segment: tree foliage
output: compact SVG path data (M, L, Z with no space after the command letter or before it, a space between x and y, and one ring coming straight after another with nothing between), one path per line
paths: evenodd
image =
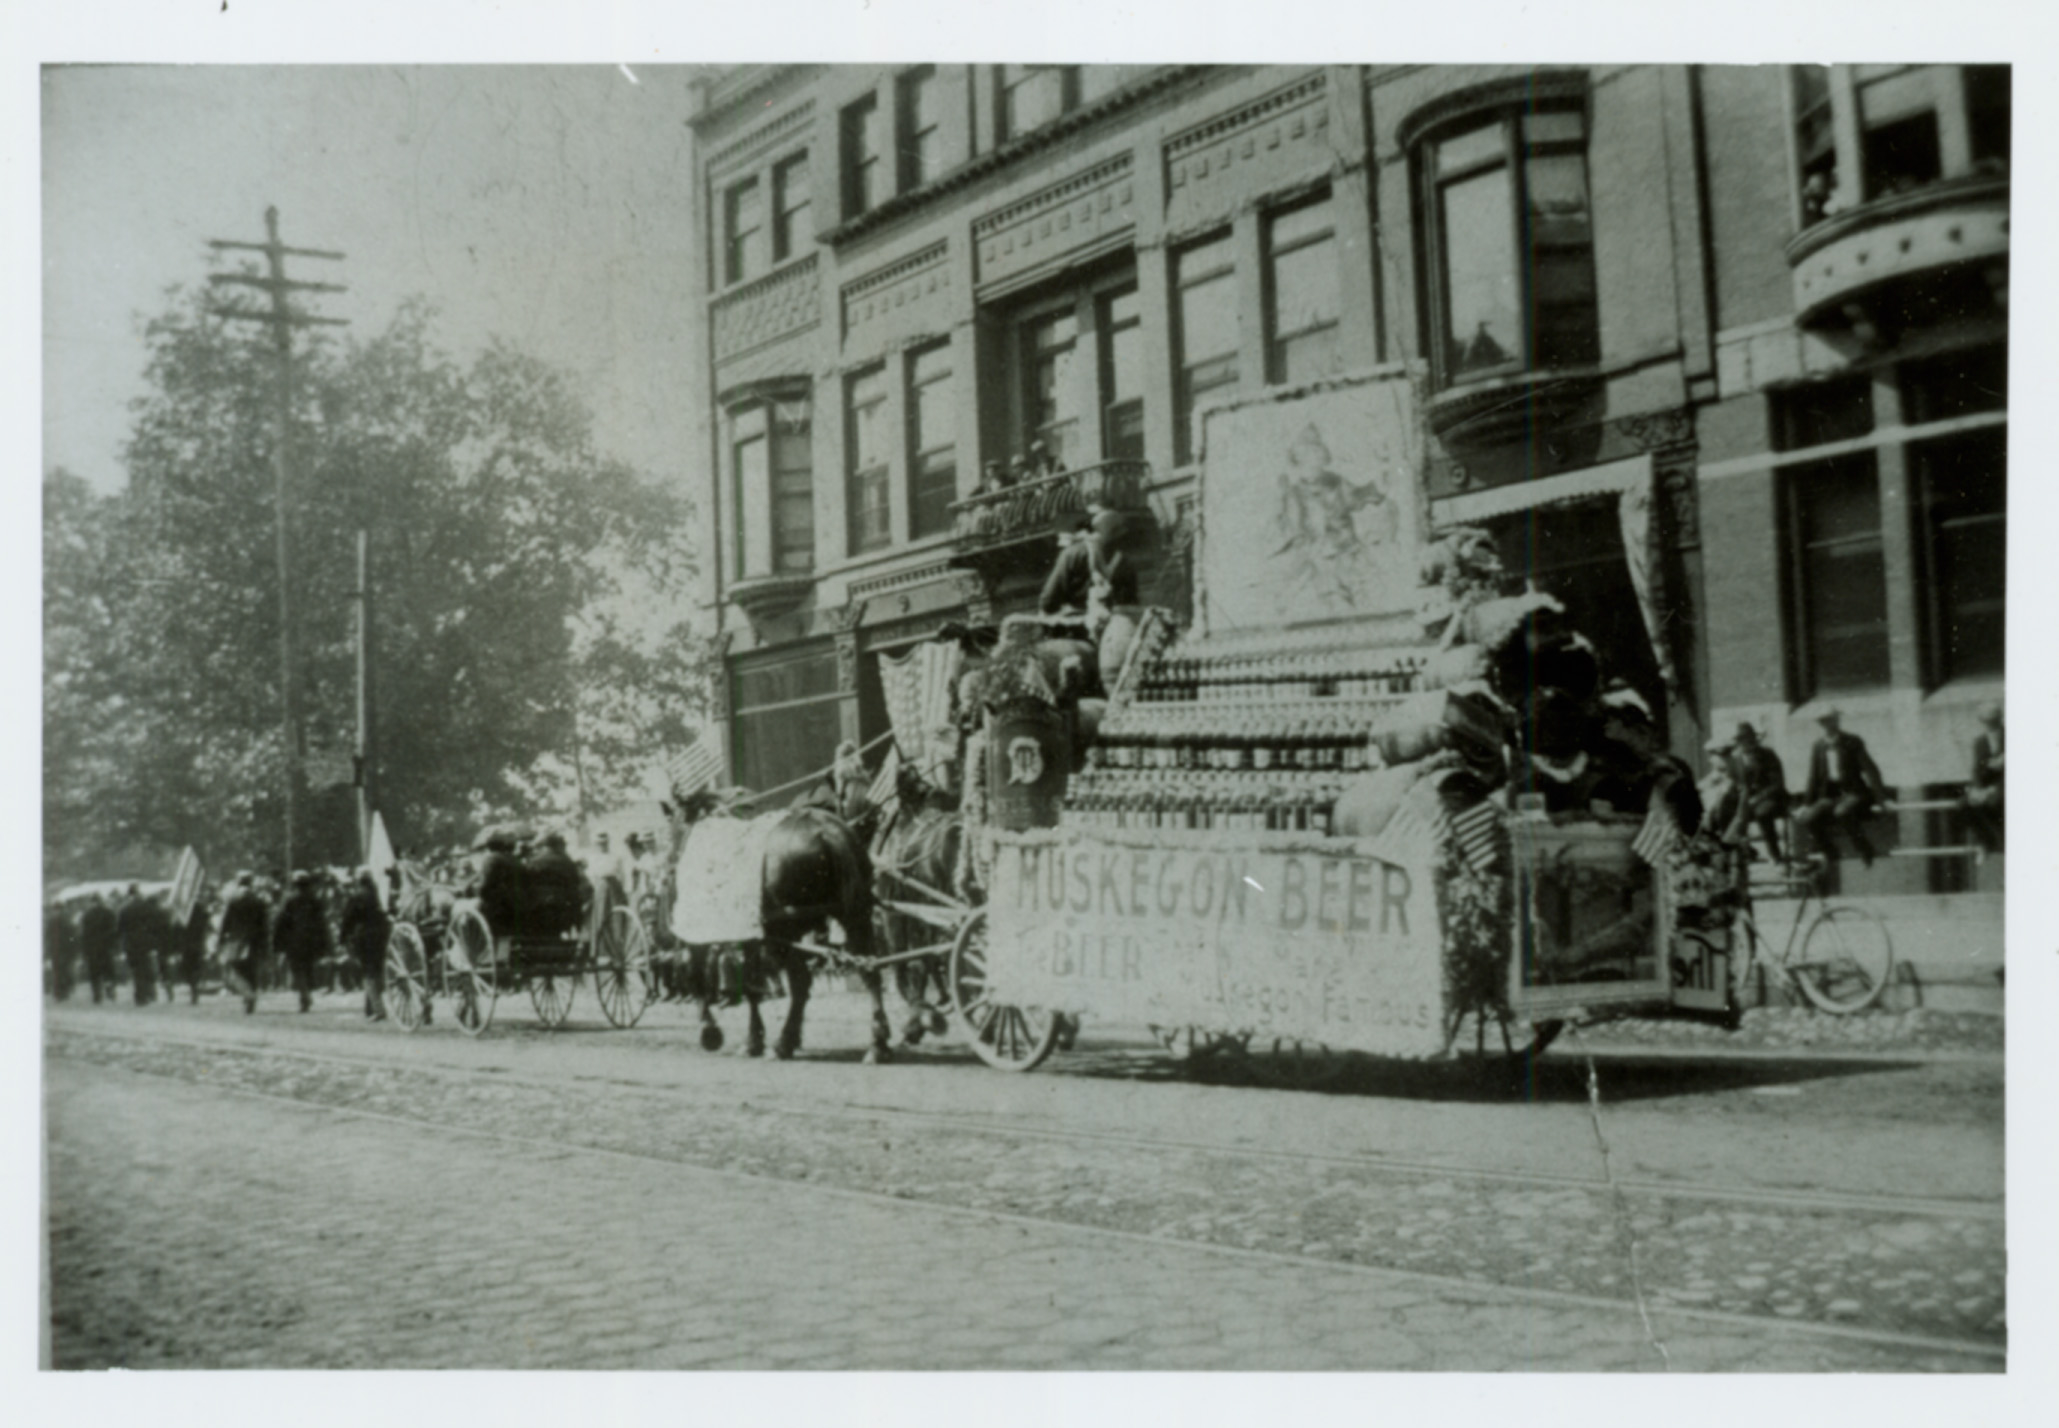
M693 572L688 503L678 482L653 482L596 449L589 414L564 375L503 343L462 364L435 345L429 308L406 305L385 331L363 342L300 340L290 392L287 588L302 739L313 772L333 771L352 745L355 716L356 531L369 532L372 572L374 787L381 810L403 842L444 841L495 817L600 809L642 783L645 769L702 709L697 641L687 621ZM178 300L147 327L149 393L135 405L125 491L101 498L61 471L45 479L45 831L51 854L84 866L97 847L198 845L219 865L280 857L286 744L281 721L279 567L274 516L274 367L267 334L208 314L198 296ZM315 787L301 802L299 857L350 858L356 841L349 796Z

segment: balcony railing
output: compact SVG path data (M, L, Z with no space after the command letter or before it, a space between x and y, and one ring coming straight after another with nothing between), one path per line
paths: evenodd
M1143 508L1145 489L1151 477L1148 463L1135 460L1116 460L1028 480L999 490L983 491L952 506L954 543L960 547L1004 544L1051 534L1095 508L1123 511Z
M1881 197L1822 219L1792 238L1785 248L1792 270L1798 319L1804 326L1847 325L1862 329L1922 315L1924 307L1965 307L1963 289L1987 288L1995 302L2006 303L2009 213L2009 176L1997 173L1946 179L1915 190ZM1948 292L1942 283L1956 274L1971 279Z

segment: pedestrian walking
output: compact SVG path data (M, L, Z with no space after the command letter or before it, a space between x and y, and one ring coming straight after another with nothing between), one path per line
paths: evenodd
M134 1004L146 1005L156 999L157 959L163 937L165 919L154 900L141 896L139 885L131 884L116 918L118 938L131 975Z
M273 946L286 960L302 1014L311 1011L315 978L321 963L334 949L328 920L316 888L316 879L311 872L301 871L294 874L292 891L279 910L272 929Z
M1985 854L1999 853L2002 849L2004 802L2004 761L2003 706L1998 702L1991 702L1980 709L1979 718L1983 727L1974 739L1971 776L1964 795L1969 828Z
M219 937L225 980L230 980L242 996L247 1015L255 1011L263 965L270 954L270 914L265 900L256 889L252 874L246 871L238 874L224 908Z
M188 987L190 1003L197 1005L200 998L200 984L204 978L208 942L212 919L207 889L203 886L195 898L184 927L178 930L178 979ZM168 1000L175 1000L175 995L168 989Z
M1768 854L1776 864L1783 860L1781 820L1789 813L1790 801L1783 765L1777 753L1760 741L1756 728L1747 723L1738 726L1730 762L1738 796L1731 824L1726 833L1727 841L1749 846L1749 827L1756 826L1767 846Z
M118 918L103 894L95 893L80 915L80 949L85 961L94 1003L113 1000L118 992L117 953L120 944Z
M1878 855L1863 825L1886 800L1881 774L1862 738L1841 729L1841 712L1831 707L1817 719L1824 733L1812 747L1810 769L1803 807L1796 817L1797 829L1808 837L1815 850L1833 862L1838 856L1827 830L1833 825L1840 829L1864 864L1869 867Z
M46 969L46 990L57 1001L67 1001L75 984L77 952L77 929L68 911L54 899L46 907L44 923L44 950Z
M383 997L385 952L392 924L381 899L377 875L370 867L360 870L343 906L339 931L343 946L356 960L360 969L365 996L365 1017L374 1020L385 1020Z

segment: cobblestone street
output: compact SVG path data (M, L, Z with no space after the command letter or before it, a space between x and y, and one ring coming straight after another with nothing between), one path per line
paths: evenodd
M1404 1102L1063 1077L1001 1078L970 1066L759 1065L733 1057L651 1055L686 1038L659 1027L619 1037L402 1038L348 1021L327 1004L313 1020L228 1017L212 1006L159 1013L54 1012L47 1060L52 1354L57 1367L538 1367L936 1369L1992 1370L2001 1364L2002 1231L1999 1215L1784 1208L1777 1196L1680 1200L1639 1193L1626 1202L1642 1255L1633 1271L1607 1196L1595 1188L1322 1163L1280 1138L1266 1155L1247 1154L1252 1107L1298 1106L1308 1121L1414 1116ZM1591 1134L1575 1106L1427 1106L1447 1119L1550 1123L1557 1138ZM1120 1130L1147 1101L1207 1144L1138 1148ZM1675 1153L1636 1133L1650 1118L1623 1107L1611 1123L1627 1175ZM1631 1293L1638 1272L1654 1324L1648 1334ZM1018 1102L985 1120L986 1093ZM1117 1053L1083 1044L1087 1065Z

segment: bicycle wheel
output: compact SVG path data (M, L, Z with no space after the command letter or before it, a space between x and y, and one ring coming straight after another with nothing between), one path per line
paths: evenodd
M1895 958L1885 921L1872 912L1852 906L1830 906L1818 914L1804 937L1801 960L1789 968L1805 996L1819 1009L1836 1014L1852 1014L1871 1006L1886 990Z

